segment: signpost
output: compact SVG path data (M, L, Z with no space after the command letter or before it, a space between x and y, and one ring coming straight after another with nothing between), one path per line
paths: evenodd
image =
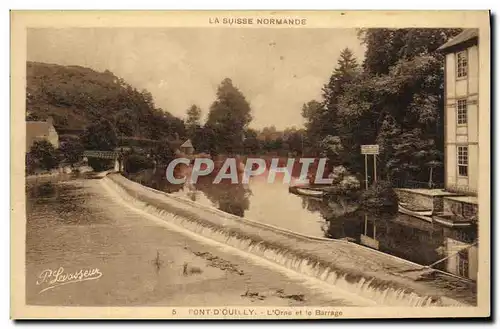
M373 155L374 162L374 182L377 182L376 158L379 153L379 145L375 144L371 145L361 145L361 154L364 154L365 158L365 186L368 190L368 155ZM379 242L376 238L376 228L375 221L373 221L373 237L368 236L368 218L365 214L365 228L364 235L361 233L360 240L362 244L378 250L379 248Z
M374 181L376 184L377 178L376 161L376 157L379 153L379 145L375 144L371 144L373 145L361 145L361 154L365 155L365 186L367 190L368 188L368 155L373 155L374 157Z

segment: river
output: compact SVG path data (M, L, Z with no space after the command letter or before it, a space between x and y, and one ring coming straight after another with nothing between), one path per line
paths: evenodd
M30 305L93 306L256 306L320 306L365 305L368 301L313 278L286 269L268 261L222 245L202 237L197 239L174 230L144 213L131 208L102 188L100 180L61 176L57 177L26 181L26 302ZM65 274L78 274L79 271L91 273L89 280L62 279Z

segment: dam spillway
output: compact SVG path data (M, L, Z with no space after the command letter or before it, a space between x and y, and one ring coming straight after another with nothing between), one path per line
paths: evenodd
M263 258L299 273L315 278L348 292L361 296L379 305L396 306L465 306L475 303L471 299L448 288L438 280L422 282L402 274L421 269L419 265L344 241L322 238L310 237L228 214L213 208L203 206L189 200L173 196L141 185L127 179L120 175L114 174L104 178L101 182L105 188L111 190L130 205L140 210L195 233Z

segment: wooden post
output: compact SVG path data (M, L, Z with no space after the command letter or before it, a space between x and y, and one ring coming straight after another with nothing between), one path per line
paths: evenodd
M368 187L368 169L367 167L368 163L367 154L365 154L365 187L367 191Z
M377 155L375 153L374 155L374 182L376 185L377 179L377 174L376 159Z

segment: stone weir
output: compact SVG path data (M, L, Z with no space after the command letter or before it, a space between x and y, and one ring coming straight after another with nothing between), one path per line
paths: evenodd
M476 306L476 285L436 272L425 271L420 265L346 241L306 236L280 228L231 215L214 208L201 205L190 200L170 195L133 182L118 174L111 174L102 180L103 188L123 199L127 204L156 217L200 235L261 257L302 274L316 278L341 289L369 300L374 304L393 306ZM425 279L421 276L426 273Z

